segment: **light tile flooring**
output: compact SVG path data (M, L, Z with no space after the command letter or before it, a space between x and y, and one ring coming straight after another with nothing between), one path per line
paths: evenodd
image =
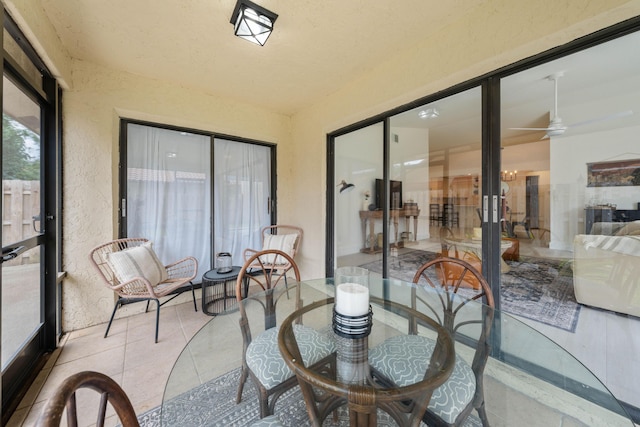
M115 320L108 337L103 339L106 324L71 332L64 337L59 348L54 353L8 423L8 427L27 426L34 425L45 403L62 380L75 373L86 370L98 371L110 376L123 388L132 402L136 413L141 414L161 404L164 388L174 363L190 338L211 318L200 311L198 300L198 313L194 311L193 303L191 301L181 304L161 307L159 342L154 344L155 311ZM113 417L107 425L117 425L117 420Z
M121 385L132 401L136 413L140 414L161 404L164 387L175 361L190 338L211 318L200 311L194 313L192 301L186 303L162 307L161 314L159 343L153 343L155 313L151 312L115 320L108 338L103 338L106 325L99 325L67 334L64 338L60 348L55 352L21 403L8 424L12 427L33 425L46 401L60 382L73 373L85 370L97 370L109 375ZM640 319L583 307L575 334L570 333L531 321L521 319L550 337L573 354L602 381L617 398L640 408Z

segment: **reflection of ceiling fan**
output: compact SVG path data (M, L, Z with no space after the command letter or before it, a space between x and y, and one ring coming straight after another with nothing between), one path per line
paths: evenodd
M563 135L568 128L573 128L590 124L597 122L630 115L634 113L630 110L587 120L569 125L564 124L558 112L558 79L564 75L564 72L560 71L545 77L554 82L554 110L549 124L547 128L509 128L513 130L541 131L546 131L545 136L541 139Z

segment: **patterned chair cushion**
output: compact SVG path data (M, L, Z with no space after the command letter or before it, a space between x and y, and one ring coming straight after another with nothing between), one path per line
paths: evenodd
M409 335L391 337L369 351L369 364L400 387L413 384L423 379L432 354L435 348L435 341L423 336ZM427 409L449 423L453 423L458 415L472 400L476 387L475 375L468 363L456 354L454 368L451 375L447 381L433 392L432 398Z
M277 339L279 327L268 330L258 335L249 345L246 352L246 359L247 365L262 384L268 390L290 378L293 374L284 361L279 350ZM313 364L335 351L334 344L327 334L303 325L293 325L294 334L304 362L306 366Z

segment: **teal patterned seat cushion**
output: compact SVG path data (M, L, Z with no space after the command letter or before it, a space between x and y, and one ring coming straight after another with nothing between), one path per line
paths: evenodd
M277 340L279 327L269 329L256 337L249 345L246 352L246 359L247 365L253 373L263 385L268 390L290 378L293 374L284 361L279 350ZM304 362L306 366L312 365L334 352L334 344L327 334L303 325L293 325L294 334Z
M372 367L399 386L404 386L413 384L423 379L432 354L435 348L435 341L424 336L408 335L391 337L369 351L369 362ZM458 415L472 401L476 387L476 382L474 373L468 363L456 354L454 368L451 375L447 381L433 392L432 398L427 409L449 423L453 423Z

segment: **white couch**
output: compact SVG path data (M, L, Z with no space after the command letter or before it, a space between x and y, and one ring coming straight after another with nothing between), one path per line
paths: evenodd
M626 234L612 236L600 235L576 235L574 239L574 261L573 268L575 297L579 303L640 317L640 235Z

